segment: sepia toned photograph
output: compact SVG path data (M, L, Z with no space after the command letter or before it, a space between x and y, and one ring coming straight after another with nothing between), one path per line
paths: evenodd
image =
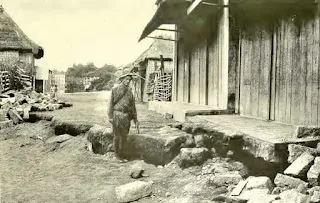
M0 0L0 203L249 203L320 203L320 0L87 0Z

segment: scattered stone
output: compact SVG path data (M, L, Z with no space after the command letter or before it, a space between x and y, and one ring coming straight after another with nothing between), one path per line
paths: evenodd
M165 195L167 198L171 196L171 193L167 192L166 193Z
M173 128L182 129L182 123L173 123L171 124L168 125Z
M158 169L162 169L165 168L161 165L157 166Z
M224 186L227 185L236 185L242 180L243 180L242 176L237 171L233 171L233 172L222 173L220 174L216 174L210 177L208 184L211 185L218 187Z
M314 191L313 195L311 197L311 201L309 202L314 203L320 203L320 191Z
M165 115L165 119L173 119L173 114L166 113Z
M182 126L182 131L186 132L187 133L192 133L193 125L190 123L183 123Z
M213 146L210 151L211 153L211 157L216 157L217 156L217 152L215 148Z
M94 126L90 128L88 132L86 133L87 137L87 140L92 143L93 151L95 153L100 154L104 154L108 152L112 152L113 150L113 137L112 130L109 128L102 126L98 125L94 125Z
M280 194L280 193L284 191L279 187L275 187L271 193L271 194L276 195Z
M66 141L70 139L71 139L72 136L71 136L67 134L63 134L63 135L56 136L48 138L46 141L47 144L57 143L61 143Z
M313 156L308 152L305 152L299 156L284 172L284 174L289 175L291 175L295 177L299 177L301 178L305 177L305 176L307 172L310 168L315 157Z
M138 181L134 181L136 182L129 183L125 185L120 186L115 188L116 197L119 202L124 203L128 202L135 201L144 197L149 196L152 192L152 188L153 182L148 182Z
M14 124L18 124L23 121L23 120L19 114L15 109L10 109L8 113L10 117L10 118L13 122Z
M136 163L131 167L130 174L130 176L135 179L137 179L141 177L142 177L143 174L145 170L144 163L144 161L140 161Z
M256 195L253 197L251 197L247 203L272 203L276 200L281 198L277 195L272 195L266 194L268 195L264 195L262 196Z
M186 168L192 166L198 165L202 165L210 156L209 150L206 148L182 148L179 155L177 159L177 162L181 168Z
M297 178L292 177L278 173L275 178L274 182L277 187L291 189L295 189L299 187L299 185L301 185L306 188L308 187L308 183L304 181Z
M270 193L273 189L274 188L272 182L269 177L262 176L260 177L255 177L251 176L246 179L247 181L247 183L245 189L249 190L254 189L268 189Z
M230 195L233 196L238 196L240 195L242 191L245 187L248 182L247 180L241 180L234 189L231 193Z
M186 133L185 136L186 140L181 146L181 148L192 148L196 146L195 144L195 140L192 134L190 134Z
M226 155L226 157L231 158L234 156L234 152L231 150L229 150Z
M309 152L311 155L315 155L317 152L317 150L313 148L307 147L302 145L294 144L289 144L288 147L289 156L288 157L288 162L291 163L292 163L300 156L305 152Z
M315 186L319 185L320 175L320 157L316 157L314 161L314 163L311 167L307 173L307 177L310 184L314 186Z
M320 193L320 186L317 186L313 187L307 190L307 194L311 195L312 196L315 191L319 191Z
M319 136L320 134L320 128L317 126L297 126L295 131L295 135L297 138L301 138L309 136Z
M282 201L283 200L285 201L283 202L301 203L309 203L310 201L310 196L299 193L297 190L292 189L283 192L279 195Z

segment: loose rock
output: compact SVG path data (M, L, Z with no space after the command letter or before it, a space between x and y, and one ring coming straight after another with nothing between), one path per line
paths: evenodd
M289 175L293 175L291 176L303 178L304 177L311 166L314 159L314 155L313 157L309 152L305 152L297 158L284 172L284 174Z
M313 148L307 147L302 145L294 144L289 144L288 147L289 156L288 157L288 161L289 163L293 163L297 158L305 152L309 152L311 155L315 155L317 152L317 150Z
M116 197L119 202L124 203L134 201L150 195L152 192L152 188L153 182L148 182L138 181L134 181L136 182L129 183L125 185L120 186L115 188Z
M299 185L301 185L306 188L308 187L308 183L304 181L297 178L292 177L278 173L276 176L274 181L275 185L281 188L291 189L295 189L299 187Z
M181 168L186 168L191 166L200 165L204 163L210 156L209 150L206 148L182 148L179 155L177 159L177 162Z
M309 203L310 201L310 196L302 194L297 191L293 189L292 190L288 190L283 192L279 195L282 201L283 200L285 201L283 202L298 203Z
M137 179L141 177L142 177L143 174L145 170L144 163L144 161L142 161L135 163L131 168L130 172L130 176L135 179Z
M316 157L314 161L314 163L311 167L307 173L307 177L309 182L311 185L315 186L319 185L320 173L320 157Z
M313 196L312 194L311 201L309 202L314 203L320 203L320 191L314 191Z

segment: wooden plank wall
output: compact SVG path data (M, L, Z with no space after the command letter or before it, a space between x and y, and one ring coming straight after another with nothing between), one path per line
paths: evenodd
M178 59L177 66L178 64L177 78L177 82L178 88L176 88L177 94L177 100L179 101L183 101L184 97L184 80L185 74L184 65L185 61L184 48L184 44L181 42L178 47Z
M255 30L254 34L250 32L242 31L241 37L240 66L241 73L240 82L240 114L244 116L254 117L259 118L265 119L269 119L270 91L270 73L272 65L271 66L272 61L271 57L272 49L272 32L269 32L262 28Z
M214 34L211 40L212 41L208 41L208 105L214 107L219 107L219 74L220 76L219 69L219 54L218 49L219 51L218 40L218 36Z
M212 25L213 27L210 38L200 40L190 48L187 49L182 39L178 43L178 61L177 74L178 82L177 80L178 89L177 87L178 102L182 102L203 105L207 105L214 108L220 109L221 107L219 102L222 95L221 70L221 58L220 54L221 48L221 37L219 29L217 29L217 22L213 21ZM237 62L230 63L230 61L235 61L237 60L231 57L229 60L229 73L231 73L232 77L230 77L229 83L229 93L235 93L236 68ZM229 44L233 46L234 52L237 53L237 42ZM233 57L238 57L234 53Z
M290 19L281 21L277 28L277 53L278 51L276 62L276 87L275 110L275 115L274 120L285 123L305 125L320 125L320 83L319 73L320 65L319 59L320 39L319 15L315 19L302 20L298 25Z

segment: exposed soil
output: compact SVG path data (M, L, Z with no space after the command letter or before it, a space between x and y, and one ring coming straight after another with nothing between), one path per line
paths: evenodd
M0 161L1 183L1 202L105 202L112 203L116 202L114 189L117 186L134 181L129 175L130 168L136 161L125 163L120 163L115 160L113 153L102 155L93 154L86 149L86 139L84 135L77 136L61 144L46 144L44 141L51 136L55 136L49 122L42 121L35 123L26 123L15 126L11 129L5 129L0 131L0 150L1 156ZM136 202L166 202L177 197L193 196L194 202L200 202L201 199L206 199L210 198L210 187L205 190L196 190L200 185L192 185L196 180L196 175L201 169L196 167L186 170L182 170L178 168L159 168L149 164L145 173L149 176L141 179L154 181L153 196L142 199Z

